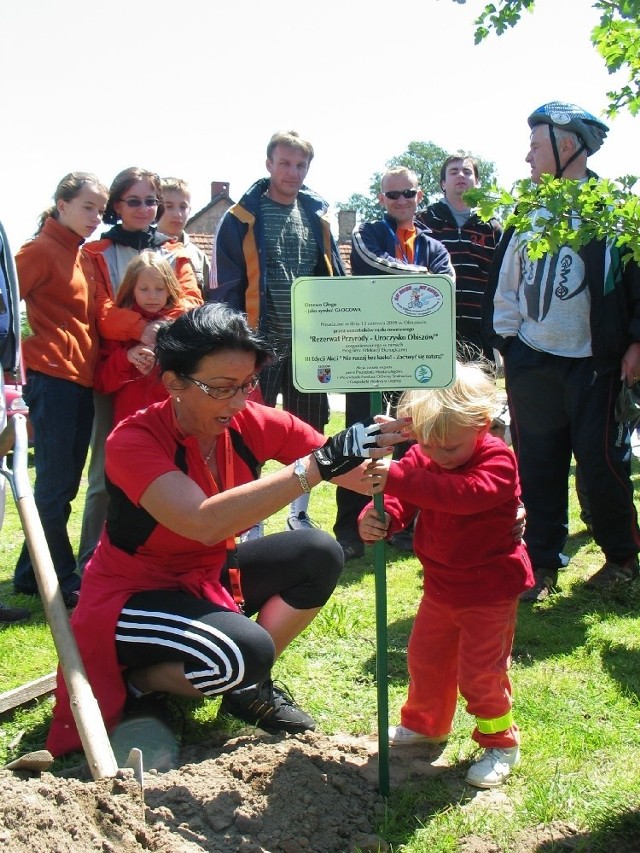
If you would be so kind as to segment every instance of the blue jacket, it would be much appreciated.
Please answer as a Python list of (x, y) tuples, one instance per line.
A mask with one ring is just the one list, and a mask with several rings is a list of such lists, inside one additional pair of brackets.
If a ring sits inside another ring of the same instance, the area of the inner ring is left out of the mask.
[[(212, 287), (208, 296), (208, 301), (221, 302), (246, 313), (250, 326), (260, 328), (264, 325), (266, 300), (266, 274), (264, 238), (261, 218), (259, 214), (261, 197), (269, 188), (270, 178), (263, 178), (256, 182), (223, 216), (216, 237), (212, 263)], [(344, 269), (335, 243), (332, 237), (326, 215), (328, 204), (304, 185), (298, 194), (298, 200), (309, 217), (310, 225), (320, 253), (320, 260), (313, 274), (319, 276), (344, 275)]]
[(382, 220), (362, 223), (354, 229), (352, 237), (351, 264), (352, 275), (371, 275), (392, 274), (403, 275), (420, 273), (441, 274), (449, 275), (455, 282), (455, 274), (448, 251), (441, 243), (433, 238), (429, 228), (414, 220), (417, 233), (414, 245), (414, 262), (410, 264), (404, 263), (396, 258), (396, 239), (397, 221), (386, 213)]
[(20, 299), (17, 275), (14, 261), (5, 230), (0, 222), (0, 353), (1, 369), (11, 371), (17, 378), (20, 362), (20, 312), (19, 307)]

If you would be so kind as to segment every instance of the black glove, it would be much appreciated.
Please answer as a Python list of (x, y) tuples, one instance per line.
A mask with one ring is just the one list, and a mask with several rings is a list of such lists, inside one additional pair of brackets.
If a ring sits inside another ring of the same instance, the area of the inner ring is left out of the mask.
[(329, 438), (322, 447), (313, 452), (321, 477), (325, 480), (330, 480), (359, 466), (363, 460), (370, 457), (369, 448), (377, 447), (376, 436), (381, 434), (380, 426), (371, 419), (357, 423)]

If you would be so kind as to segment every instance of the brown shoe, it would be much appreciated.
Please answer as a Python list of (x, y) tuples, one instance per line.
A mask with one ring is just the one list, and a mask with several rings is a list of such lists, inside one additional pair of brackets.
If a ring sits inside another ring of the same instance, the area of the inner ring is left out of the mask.
[(586, 587), (591, 589), (606, 590), (623, 587), (632, 582), (639, 576), (638, 556), (635, 556), (620, 564), (607, 560), (601, 569), (592, 576), (586, 582)]
[(556, 591), (557, 577), (557, 570), (549, 569), (534, 569), (534, 577), (535, 583), (533, 587), (523, 592), (520, 596), (520, 601), (530, 603), (537, 602), (541, 602), (547, 599), (550, 595)]

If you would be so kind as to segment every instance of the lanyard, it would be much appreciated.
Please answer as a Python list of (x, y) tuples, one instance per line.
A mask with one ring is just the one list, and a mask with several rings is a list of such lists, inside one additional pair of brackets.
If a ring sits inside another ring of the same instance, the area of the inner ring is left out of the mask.
[[(226, 565), (233, 599), (240, 612), (244, 611), (245, 602), (241, 586), (240, 569), (238, 564), (236, 543), (234, 535), (226, 538)], [(228, 429), (223, 434), (225, 466), (225, 473), (224, 490), (231, 490), (234, 486), (234, 476), (233, 451)], [(218, 490), (214, 478), (209, 471), (217, 492)]]
[(412, 263), (415, 265), (420, 265), (418, 260), (420, 245), (421, 245), (417, 239), (418, 235), (417, 232), (414, 239), (414, 257), (412, 262), (410, 262), (406, 253), (405, 248), (399, 239), (396, 232), (385, 219), (383, 220), (385, 225), (392, 237), (395, 245), (402, 256), (401, 260), (408, 265)]

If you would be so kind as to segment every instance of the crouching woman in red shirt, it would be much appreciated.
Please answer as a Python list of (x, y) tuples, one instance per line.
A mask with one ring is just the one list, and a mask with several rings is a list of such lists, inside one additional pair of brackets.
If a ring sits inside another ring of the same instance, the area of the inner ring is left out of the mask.
[[(363, 456), (383, 454), (383, 449), (365, 449), (358, 458), (352, 455), (354, 426), (329, 440), (293, 415), (246, 400), (258, 382), (259, 370), (273, 358), (269, 346), (248, 326), (243, 315), (220, 304), (206, 304), (159, 328), (155, 352), (168, 398), (119, 422), (107, 440), (105, 469), (109, 496), (108, 521), (83, 578), (82, 593), (71, 623), (108, 731), (120, 720), (126, 696), (161, 691), (187, 696), (224, 696), (221, 710), (270, 731), (298, 732), (315, 728), (314, 720), (274, 686), (270, 675), (275, 658), (311, 621), (332, 594), (344, 563), (341, 547), (330, 535), (316, 529), (280, 533), (236, 545), (234, 536), (283, 507), (324, 479), (364, 491)], [(57, 755), (80, 747), (63, 679), (59, 677), (57, 701), (47, 747)], [(226, 567), (238, 564), (245, 611), (234, 596)], [(383, 434), (367, 440), (381, 446), (399, 442), (403, 436), (386, 423)], [(256, 480), (258, 468), (272, 458), (287, 466)]]

